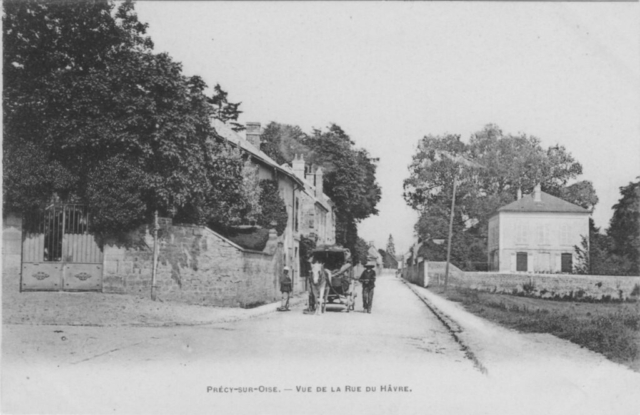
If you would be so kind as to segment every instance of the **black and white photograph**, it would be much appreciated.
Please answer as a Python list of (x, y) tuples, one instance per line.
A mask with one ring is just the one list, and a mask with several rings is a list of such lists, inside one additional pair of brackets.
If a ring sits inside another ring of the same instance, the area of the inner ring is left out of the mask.
[(4, 414), (219, 414), (276, 415), (377, 414), (640, 415), (640, 2), (432, 1), (419, 2), (255, 1), (2, 0), (2, 320), (0, 412)]

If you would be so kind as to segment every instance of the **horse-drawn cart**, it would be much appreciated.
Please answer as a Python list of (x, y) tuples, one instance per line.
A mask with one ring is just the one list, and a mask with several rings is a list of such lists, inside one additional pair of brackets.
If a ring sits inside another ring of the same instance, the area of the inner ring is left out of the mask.
[[(321, 312), (325, 311), (326, 304), (339, 304), (344, 306), (348, 312), (354, 309), (356, 295), (356, 281), (352, 264), (351, 255), (349, 250), (340, 246), (334, 245), (321, 245), (313, 250), (311, 255), (312, 271), (309, 279), (310, 291), (309, 311), (316, 311), (316, 305), (320, 302)], [(322, 276), (325, 280), (324, 289), (319, 289), (322, 281), (315, 278), (314, 271), (319, 265), (322, 269)], [(323, 301), (318, 302), (314, 295), (319, 295), (323, 296)]]

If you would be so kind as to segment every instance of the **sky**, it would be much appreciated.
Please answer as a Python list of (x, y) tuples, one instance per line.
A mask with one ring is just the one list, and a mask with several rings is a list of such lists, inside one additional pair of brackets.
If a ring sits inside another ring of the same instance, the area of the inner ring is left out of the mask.
[(620, 198), (619, 189), (640, 175), (640, 26), (637, 19), (640, 3), (380, 2), (165, 2), (137, 2), (136, 7), (140, 20), (147, 23), (157, 52), (167, 52), (177, 61), (182, 62), (185, 75), (200, 75), (211, 88), (218, 82), (229, 93), (230, 102), (242, 101), (240, 122), (275, 122), (298, 125), (306, 131), (336, 123), (342, 127), (356, 143), (380, 159), (377, 176), (383, 192), (378, 215), (360, 222), (359, 235), (383, 249), (392, 233), (398, 254), (406, 250), (413, 241), (413, 228), (418, 216), (403, 202), (402, 184), (419, 140), (427, 134), (459, 133), (464, 141), (488, 123), (497, 124), (504, 133), (525, 133), (540, 138), (544, 147), (562, 144), (584, 167), (579, 180), (592, 180), (600, 201), (593, 214), (596, 225), (606, 229), (613, 212), (611, 208)]

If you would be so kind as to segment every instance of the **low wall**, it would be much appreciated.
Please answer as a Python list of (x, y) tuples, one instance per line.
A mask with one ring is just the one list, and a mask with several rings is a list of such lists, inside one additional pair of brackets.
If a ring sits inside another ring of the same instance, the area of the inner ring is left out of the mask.
[[(640, 277), (602, 276), (567, 274), (539, 274), (517, 273), (465, 272), (454, 272), (449, 275), (448, 285), (484, 291), (543, 298), (558, 299), (580, 301), (605, 301), (636, 300), (640, 298)], [(430, 285), (435, 286), (443, 284), (443, 274), (432, 275), (430, 266)]]
[(3, 217), (2, 244), (2, 270), (3, 276), (2, 285), (3, 291), (7, 292), (12, 291), (19, 291), (20, 287), (20, 283), (19, 279), (21, 263), (22, 235), (22, 221), (20, 215), (9, 214)]
[(430, 276), (429, 271), (429, 262), (423, 261), (415, 265), (404, 267), (402, 270), (402, 278), (418, 286), (425, 287), (429, 285), (429, 280)]
[[(156, 283), (158, 298), (193, 304), (236, 307), (251, 307), (280, 299), (279, 276), (282, 269), (282, 245), (277, 243), (270, 253), (244, 250), (208, 228), (186, 225), (174, 225), (163, 228), (160, 244)], [(104, 247), (105, 266), (103, 278), (103, 292), (132, 294), (150, 296), (153, 239), (147, 231), (144, 237), (145, 243), (138, 249), (117, 247), (108, 245)], [(298, 293), (305, 288), (299, 285), (293, 289)]]

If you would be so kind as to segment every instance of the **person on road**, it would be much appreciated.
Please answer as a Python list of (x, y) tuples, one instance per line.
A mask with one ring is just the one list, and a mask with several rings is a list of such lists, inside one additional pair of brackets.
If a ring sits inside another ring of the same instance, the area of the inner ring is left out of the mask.
[(365, 313), (371, 313), (372, 304), (375, 285), (376, 274), (373, 268), (377, 265), (373, 261), (369, 261), (366, 265), (366, 268), (361, 275), (360, 279), (359, 279), (362, 284), (363, 290), (363, 305)]
[(344, 256), (344, 261), (340, 269), (337, 270), (332, 273), (332, 284), (333, 282), (333, 278), (340, 277), (342, 292), (345, 293), (349, 291), (350, 284), (351, 282), (347, 273), (353, 266), (351, 258), (350, 250), (345, 249)]
[(280, 311), (289, 311), (289, 304), (290, 294), (292, 290), (292, 281), (289, 272), (290, 270), (288, 266), (283, 267), (283, 273), (280, 279), (280, 288), (282, 296), (281, 303), (281, 307), (277, 309)]

